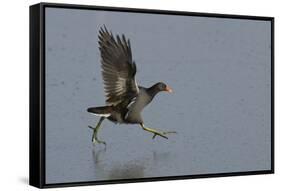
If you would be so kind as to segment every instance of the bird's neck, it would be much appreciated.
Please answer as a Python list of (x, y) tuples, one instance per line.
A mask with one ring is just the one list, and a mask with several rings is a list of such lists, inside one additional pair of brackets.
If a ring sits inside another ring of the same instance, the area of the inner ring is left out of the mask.
[(158, 92), (159, 94), (159, 91), (156, 84), (154, 84), (154, 85), (148, 88), (147, 89), (147, 93), (153, 98)]

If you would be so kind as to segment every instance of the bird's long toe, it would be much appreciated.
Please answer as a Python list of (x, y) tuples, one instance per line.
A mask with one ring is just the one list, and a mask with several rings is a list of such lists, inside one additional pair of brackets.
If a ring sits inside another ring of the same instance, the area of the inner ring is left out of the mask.
[(163, 138), (167, 139), (169, 138), (162, 133), (154, 133), (153, 137), (151, 138), (153, 139), (157, 136), (163, 137)]
[(166, 132), (158, 133), (154, 133), (153, 137), (152, 138), (153, 140), (156, 136), (160, 136), (167, 139), (169, 138), (165, 135), (170, 134), (175, 134), (178, 132), (174, 131), (164, 131)]

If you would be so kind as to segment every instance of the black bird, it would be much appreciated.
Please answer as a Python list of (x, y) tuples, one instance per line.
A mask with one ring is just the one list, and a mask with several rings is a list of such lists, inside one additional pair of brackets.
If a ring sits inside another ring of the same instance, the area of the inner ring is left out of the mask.
[(104, 88), (106, 96), (106, 106), (100, 107), (90, 107), (87, 111), (101, 117), (95, 128), (89, 126), (93, 131), (92, 141), (94, 142), (106, 144), (105, 142), (98, 139), (97, 134), (102, 122), (106, 118), (115, 123), (136, 124), (140, 124), (143, 130), (153, 133), (153, 138), (160, 136), (167, 139), (167, 134), (176, 132), (161, 132), (145, 126), (141, 114), (142, 109), (150, 103), (156, 94), (162, 91), (172, 92), (171, 88), (162, 82), (158, 82), (149, 88), (138, 86), (136, 82), (135, 75), (137, 70), (136, 65), (132, 58), (131, 48), (129, 39), (127, 40), (123, 34), (121, 38), (118, 34), (115, 39), (113, 35), (105, 26), (100, 28), (99, 33), (99, 47), (101, 58), (102, 73), (104, 84)]

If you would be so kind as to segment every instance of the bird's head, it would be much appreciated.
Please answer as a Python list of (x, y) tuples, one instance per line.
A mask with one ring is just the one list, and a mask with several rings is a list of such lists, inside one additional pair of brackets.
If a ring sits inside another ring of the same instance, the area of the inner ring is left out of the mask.
[(161, 91), (165, 91), (171, 93), (173, 92), (171, 88), (172, 87), (170, 87), (164, 83), (163, 82), (159, 82), (155, 84), (155, 88), (160, 92)]

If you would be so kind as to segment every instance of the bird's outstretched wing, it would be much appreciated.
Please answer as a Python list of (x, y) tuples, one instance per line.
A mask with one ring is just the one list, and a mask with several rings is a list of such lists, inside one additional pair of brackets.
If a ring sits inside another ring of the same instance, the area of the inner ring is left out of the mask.
[(139, 91), (138, 86), (135, 79), (136, 70), (136, 66), (132, 59), (131, 47), (130, 46), (130, 41), (126, 39), (123, 34), (121, 38), (118, 34), (115, 39), (113, 34), (107, 30), (105, 26), (100, 28), (99, 33), (99, 47), (101, 56), (102, 72), (106, 97), (106, 101), (107, 105), (115, 105), (122, 102), (125, 99), (130, 99), (136, 96)]

